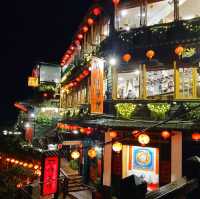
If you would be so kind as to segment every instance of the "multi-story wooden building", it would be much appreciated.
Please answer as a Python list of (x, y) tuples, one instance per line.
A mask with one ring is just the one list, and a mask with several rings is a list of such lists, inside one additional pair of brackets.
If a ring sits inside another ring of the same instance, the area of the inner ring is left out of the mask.
[[(119, 180), (133, 174), (144, 178), (148, 183), (148, 189), (152, 190), (177, 179), (184, 175), (184, 160), (194, 154), (199, 155), (199, 142), (200, 138), (198, 122), (200, 115), (200, 80), (199, 71), (200, 51), (199, 47), (200, 39), (200, 3), (196, 0), (138, 0), (134, 1), (128, 0), (105, 0), (91, 7), (86, 15), (61, 61), (62, 71), (62, 78), (60, 100), (60, 106), (66, 109), (65, 120), (57, 126), (61, 129), (61, 135), (69, 139), (79, 141), (83, 147), (79, 148), (82, 152), (81, 160), (86, 181), (100, 182), (106, 190), (112, 190), (113, 195), (118, 195)], [(100, 146), (101, 156), (97, 157), (96, 165), (93, 160), (87, 161), (87, 149), (96, 145)], [(122, 149), (118, 154), (111, 149), (116, 140), (123, 144)], [(65, 145), (75, 142), (65, 141)], [(74, 130), (82, 135), (73, 134)], [(98, 171), (94, 175), (93, 167)], [(85, 137), (81, 134), (85, 132)]]

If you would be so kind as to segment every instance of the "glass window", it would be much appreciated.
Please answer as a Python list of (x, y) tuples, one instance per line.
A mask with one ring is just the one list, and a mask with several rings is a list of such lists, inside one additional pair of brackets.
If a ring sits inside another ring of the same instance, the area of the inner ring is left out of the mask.
[(179, 0), (179, 9), (180, 19), (186, 20), (191, 19), (197, 17), (199, 17), (200, 15), (200, 1), (198, 0)]
[(118, 82), (117, 97), (121, 99), (134, 99), (139, 97), (139, 71), (136, 70), (136, 71), (129, 73), (118, 73)]
[(121, 30), (127, 30), (127, 31), (131, 28), (136, 28), (140, 26), (140, 7), (133, 7), (135, 8), (123, 9), (118, 12), (118, 15), (116, 19), (117, 23), (116, 21), (117, 24), (116, 24), (120, 31)]
[(151, 71), (147, 72), (147, 96), (153, 96), (165, 94), (172, 94), (174, 91), (174, 83), (173, 74), (173, 70), (162, 70), (160, 71)]
[(155, 2), (157, 3), (152, 3), (148, 4), (147, 9), (147, 25), (150, 26), (155, 24), (164, 23), (172, 22), (174, 19), (174, 14), (173, 10), (174, 10), (173, 0), (162, 0), (164, 1)]

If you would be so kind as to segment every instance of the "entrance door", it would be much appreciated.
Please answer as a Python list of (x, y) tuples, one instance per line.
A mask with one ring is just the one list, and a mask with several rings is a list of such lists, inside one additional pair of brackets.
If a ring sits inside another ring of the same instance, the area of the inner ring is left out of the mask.
[[(65, 172), (66, 174), (70, 176), (71, 175), (80, 175), (81, 166), (82, 156), (80, 149), (82, 146), (82, 145), (81, 141), (64, 141), (62, 146), (61, 157), (61, 167)], [(71, 153), (75, 150), (76, 150), (80, 152), (80, 158), (76, 159), (74, 159), (71, 157)]]

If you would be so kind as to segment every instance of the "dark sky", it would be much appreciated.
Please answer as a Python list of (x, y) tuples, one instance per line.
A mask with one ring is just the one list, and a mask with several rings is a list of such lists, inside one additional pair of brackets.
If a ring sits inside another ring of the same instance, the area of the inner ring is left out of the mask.
[(27, 78), (31, 71), (35, 61), (58, 62), (71, 41), (74, 33), (76, 32), (79, 25), (88, 8), (94, 2), (91, 0), (3, 0), (5, 1), (0, 3), (0, 27), (1, 25), (0, 34), (0, 43), (1, 73), (0, 82), (1, 86), (0, 105), (0, 122), (8, 121), (15, 118), (16, 111), (13, 105), (14, 101), (22, 99), (25, 99), (31, 95), (31, 91), (27, 86)]

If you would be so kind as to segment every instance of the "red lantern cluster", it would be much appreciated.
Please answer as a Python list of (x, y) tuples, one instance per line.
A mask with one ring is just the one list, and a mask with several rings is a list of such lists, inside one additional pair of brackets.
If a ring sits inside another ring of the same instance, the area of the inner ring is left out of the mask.
[(92, 12), (95, 16), (99, 16), (100, 15), (102, 11), (100, 7), (95, 7), (92, 11)]
[(75, 87), (79, 85), (79, 81), (80, 83), (84, 78), (88, 76), (90, 72), (88, 69), (87, 69), (83, 70), (83, 71), (79, 76), (75, 78), (76, 79), (72, 81), (66, 85), (65, 84), (65, 88), (69, 89), (70, 88)]
[(66, 130), (71, 131), (76, 130), (80, 131), (80, 133), (84, 134), (89, 136), (90, 135), (93, 133), (94, 129), (90, 127), (81, 127), (77, 125), (72, 125), (60, 123), (57, 123), (57, 128)]
[[(70, 59), (74, 52), (75, 52), (75, 48), (81, 45), (81, 41), (83, 40), (84, 36), (83, 34), (87, 33), (89, 31), (89, 27), (87, 26), (91, 26), (93, 25), (95, 21), (94, 22), (94, 18), (100, 16), (102, 12), (102, 8), (101, 8), (97, 6), (92, 9), (90, 14), (91, 16), (87, 18), (87, 20), (85, 24), (85, 25), (82, 26), (80, 31), (76, 36), (76, 38), (72, 45), (71, 45), (67, 51), (64, 55), (61, 61), (60, 65), (63, 66), (66, 64), (69, 64), (71, 59)], [(113, 0), (113, 3), (118, 4), (120, 0)]]

